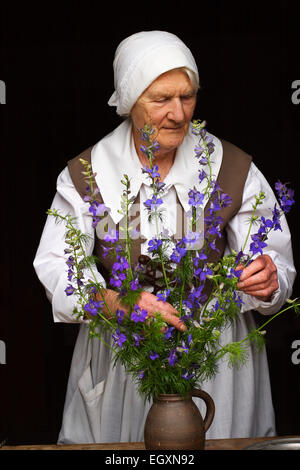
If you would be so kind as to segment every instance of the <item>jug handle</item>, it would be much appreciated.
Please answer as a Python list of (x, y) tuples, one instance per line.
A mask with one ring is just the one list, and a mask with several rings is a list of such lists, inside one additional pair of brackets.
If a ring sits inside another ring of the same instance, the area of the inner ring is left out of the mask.
[(202, 398), (204, 401), (206, 405), (206, 413), (203, 423), (204, 421), (204, 431), (206, 432), (209, 428), (212, 423), (214, 417), (215, 411), (215, 407), (214, 402), (210, 395), (206, 392), (202, 390), (197, 389), (193, 389), (192, 392), (192, 396), (195, 397)]

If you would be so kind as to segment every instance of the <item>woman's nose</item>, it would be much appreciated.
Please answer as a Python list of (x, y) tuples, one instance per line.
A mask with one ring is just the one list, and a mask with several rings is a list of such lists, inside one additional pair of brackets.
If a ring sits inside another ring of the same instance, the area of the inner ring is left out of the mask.
[(170, 103), (170, 107), (168, 112), (167, 117), (171, 120), (179, 123), (183, 121), (185, 117), (183, 106), (182, 102), (180, 98), (173, 98)]

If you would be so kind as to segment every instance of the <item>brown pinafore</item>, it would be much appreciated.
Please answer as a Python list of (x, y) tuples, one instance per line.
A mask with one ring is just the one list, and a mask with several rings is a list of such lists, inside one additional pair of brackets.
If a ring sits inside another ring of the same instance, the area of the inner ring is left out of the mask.
[[(223, 151), (222, 163), (220, 169), (217, 180), (223, 191), (231, 197), (232, 201), (231, 205), (221, 210), (218, 214), (224, 219), (221, 227), (222, 237), (216, 239), (216, 246), (219, 251), (211, 250), (209, 257), (209, 262), (215, 263), (223, 256), (226, 245), (226, 225), (239, 210), (241, 206), (244, 187), (252, 159), (253, 158), (234, 145), (224, 140), (221, 140)], [(91, 163), (91, 153), (92, 147), (90, 147), (74, 158), (68, 161), (68, 167), (73, 184), (80, 195), (83, 198), (86, 193), (86, 188), (87, 184), (85, 178), (82, 173), (83, 167), (80, 161), (81, 158)], [(95, 235), (95, 244), (94, 251), (101, 263), (99, 269), (105, 280), (108, 281), (114, 260), (109, 257), (103, 257), (103, 248), (107, 243)], [(131, 257), (132, 265), (134, 265), (139, 261), (147, 264), (147, 257), (141, 256), (141, 244), (145, 239), (138, 238), (134, 241), (131, 251)], [(154, 294), (157, 290), (155, 273), (151, 268), (148, 272), (148, 281), (154, 288)], [(99, 193), (97, 197), (98, 201), (102, 203), (101, 192), (101, 188), (99, 188)], [(139, 192), (134, 203), (139, 203)], [(184, 215), (184, 210), (181, 205), (180, 206)], [(177, 201), (180, 204), (178, 198)]]

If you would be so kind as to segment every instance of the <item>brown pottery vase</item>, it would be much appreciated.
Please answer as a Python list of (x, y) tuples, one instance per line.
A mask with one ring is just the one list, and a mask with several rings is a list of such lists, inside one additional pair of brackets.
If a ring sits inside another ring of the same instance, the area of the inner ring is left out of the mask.
[[(145, 423), (144, 434), (145, 448), (153, 450), (203, 450), (205, 441), (205, 432), (209, 429), (214, 417), (215, 407), (211, 396), (202, 390), (194, 389), (188, 396), (184, 397), (178, 394), (161, 394), (154, 401), (150, 409)], [(206, 414), (203, 420), (199, 410), (195, 403), (193, 402), (192, 397), (198, 397), (204, 400), (206, 404)]]

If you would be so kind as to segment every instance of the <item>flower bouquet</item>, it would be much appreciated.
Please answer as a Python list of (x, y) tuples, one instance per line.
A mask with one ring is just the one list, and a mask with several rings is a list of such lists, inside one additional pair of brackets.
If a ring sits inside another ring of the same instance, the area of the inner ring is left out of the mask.
[[(193, 121), (193, 133), (200, 139), (195, 149), (195, 156), (199, 162), (199, 179), (205, 186), (203, 193), (191, 188), (188, 193), (190, 209), (188, 214), (190, 231), (180, 240), (176, 240), (165, 230), (158, 232), (158, 222), (163, 220), (163, 203), (164, 183), (160, 181), (155, 155), (160, 145), (154, 140), (154, 131), (148, 124), (141, 130), (144, 143), (141, 149), (148, 158), (149, 165), (141, 169), (150, 180), (153, 192), (152, 197), (144, 202), (149, 219), (157, 229), (155, 237), (148, 241), (148, 262), (153, 270), (161, 274), (154, 293), (161, 303), (168, 302), (175, 308), (182, 324), (182, 329), (177, 329), (166, 322), (160, 312), (149, 315), (148, 311), (139, 306), (139, 298), (147, 283), (145, 263), (132, 264), (131, 255), (133, 227), (129, 224), (129, 210), (135, 199), (131, 195), (129, 178), (125, 174), (122, 180), (124, 187), (121, 203), (121, 211), (125, 221), (123, 238), (124, 242), (120, 243), (119, 233), (106, 233), (105, 256), (113, 256), (110, 286), (118, 292), (119, 306), (114, 312), (105, 300), (106, 286), (99, 282), (95, 273), (97, 261), (94, 256), (88, 256), (84, 247), (89, 238), (76, 227), (76, 220), (70, 215), (63, 215), (54, 209), (47, 212), (66, 225), (66, 247), (69, 283), (66, 288), (66, 295), (76, 295), (78, 300), (74, 313), (77, 319), (83, 318), (89, 320), (90, 335), (104, 341), (104, 332), (111, 331), (111, 342), (104, 343), (114, 351), (115, 361), (120, 361), (136, 383), (140, 393), (148, 399), (154, 399), (160, 394), (174, 394), (187, 395), (200, 383), (216, 375), (219, 359), (226, 357), (230, 366), (244, 364), (247, 360), (247, 349), (250, 343), (255, 343), (259, 349), (264, 345), (264, 328), (275, 317), (290, 309), (299, 312), (299, 300), (287, 300), (287, 307), (267, 320), (264, 324), (250, 332), (243, 340), (223, 345), (220, 341), (221, 332), (239, 317), (242, 300), (237, 289), (237, 283), (242, 269), (252, 262), (254, 256), (258, 253), (262, 254), (271, 230), (281, 230), (280, 216), (289, 210), (294, 201), (293, 191), (280, 182), (276, 183), (280, 208), (276, 204), (269, 219), (256, 216), (257, 208), (265, 197), (263, 193), (256, 195), (253, 204), (253, 210), (246, 239), (240, 251), (228, 254), (215, 263), (209, 262), (209, 252), (217, 250), (216, 239), (221, 236), (220, 228), (222, 223), (219, 211), (231, 203), (230, 197), (222, 191), (212, 172), (211, 157), (214, 150), (213, 138), (206, 132), (205, 122)], [(83, 173), (88, 183), (86, 199), (94, 228), (110, 209), (97, 201), (97, 191), (91, 165), (82, 159)], [(201, 232), (194, 228), (200, 220), (205, 221), (205, 229)], [(251, 235), (250, 253), (243, 253)], [(250, 235), (253, 224), (258, 224), (257, 234)], [(88, 280), (83, 274), (89, 270)]]

